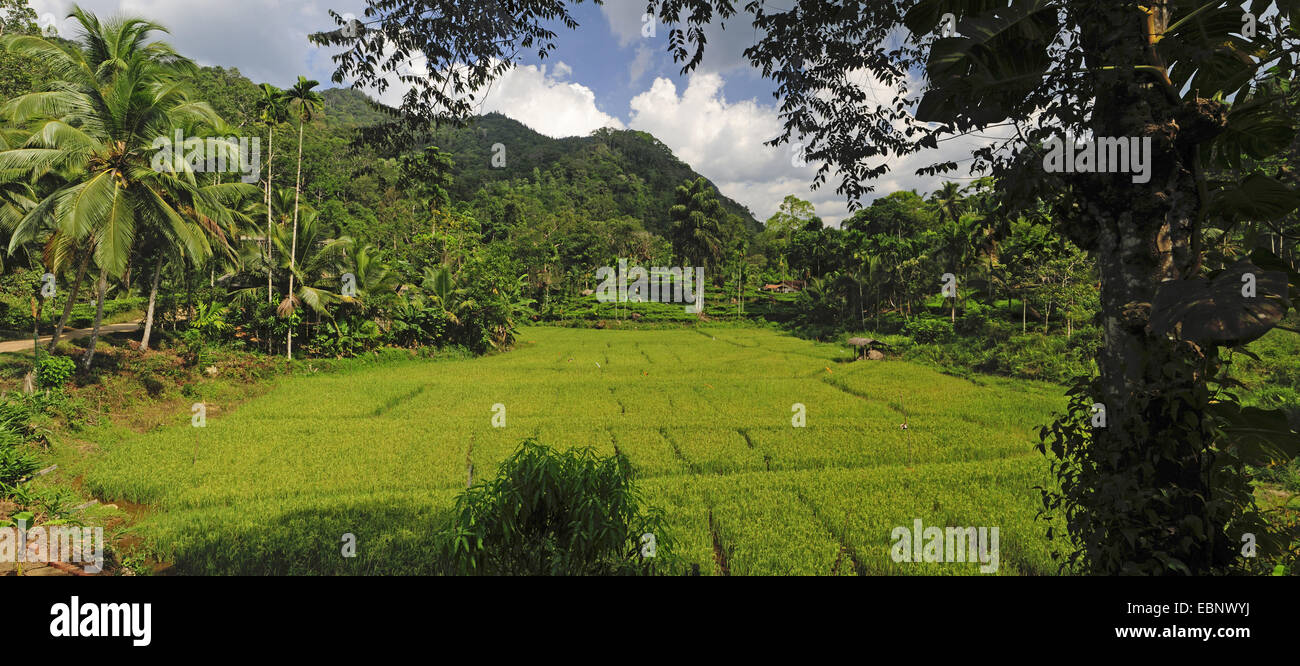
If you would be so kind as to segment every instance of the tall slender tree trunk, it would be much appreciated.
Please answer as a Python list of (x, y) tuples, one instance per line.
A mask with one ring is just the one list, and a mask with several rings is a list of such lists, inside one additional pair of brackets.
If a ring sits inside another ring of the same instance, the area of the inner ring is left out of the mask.
[(82, 364), (84, 371), (89, 371), (94, 357), (104, 310), (104, 303), (107, 287), (107, 269), (101, 268), (97, 289), (97, 298), (96, 313), (93, 324), (92, 331), (86, 351), (83, 357)]
[[(300, 121), (297, 164), (297, 174), (295, 184), (295, 198), (291, 250), (289, 285), (288, 297), (291, 310), (294, 291), (294, 282), (296, 266), (296, 236), (298, 225), (299, 205), (301, 186), (301, 171), (304, 122)], [(291, 323), (288, 330), (287, 343), (287, 359), (292, 360), (293, 327)]]
[(32, 372), (33, 388), (40, 388), (36, 385), (39, 381), (39, 329), (44, 302), (44, 298), (33, 296), (31, 302), (31, 306), (33, 318), (33, 368)]
[(151, 285), (149, 298), (144, 325), (144, 329), (141, 344), (141, 352), (149, 350), (151, 335), (155, 311), (156, 301), (159, 288), (163, 261), (163, 255), (160, 249), (158, 258), (155, 265), (155, 269)]
[(858, 293), (859, 299), (858, 304), (860, 320), (860, 329), (865, 331), (865, 302), (863, 298), (862, 284), (859, 280), (858, 285)]
[(880, 329), (879, 321), (881, 306), (881, 295), (879, 286), (877, 286), (874, 307), (875, 332), (879, 333)]
[(274, 146), (273, 142), (274, 132), (274, 124), (268, 123), (269, 134), (268, 139), (268, 153), (266, 190), (267, 222), (265, 242), (266, 248), (268, 299), (268, 303), (274, 303), (272, 278), (273, 268), (272, 243), (272, 167), (274, 156)]
[(70, 317), (77, 296), (91, 257), (93, 253), (89, 246), (83, 252), (74, 281), (69, 292), (61, 317), (53, 333), (47, 349), (54, 350)]

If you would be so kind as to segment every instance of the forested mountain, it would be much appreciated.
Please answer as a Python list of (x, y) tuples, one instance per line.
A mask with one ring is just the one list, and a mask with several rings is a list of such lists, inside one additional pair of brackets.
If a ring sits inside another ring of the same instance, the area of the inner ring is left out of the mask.
[[(478, 117), (468, 128), (438, 130), (430, 143), (451, 153), (456, 167), (456, 181), (451, 192), (454, 199), (470, 198), (483, 184), (500, 180), (531, 179), (538, 174), (548, 175), (570, 186), (579, 197), (578, 202), (601, 218), (628, 216), (640, 218), (648, 231), (663, 235), (667, 233), (675, 188), (686, 180), (695, 180), (702, 176), (676, 157), (668, 147), (648, 133), (631, 130), (599, 129), (590, 136), (553, 139), (537, 133), (521, 123), (498, 113)], [(762, 226), (747, 208), (724, 195), (719, 196), (726, 212), (740, 217), (752, 232), (761, 231)], [(505, 148), (504, 168), (493, 168), (493, 147), (498, 144)], [(357, 95), (357, 91), (339, 91)]]
[[(451, 154), (454, 166), (452, 185), (448, 192), (454, 201), (469, 201), (486, 184), (504, 181), (545, 179), (573, 193), (575, 208), (594, 219), (639, 218), (647, 231), (666, 236), (676, 187), (701, 176), (652, 135), (640, 131), (601, 129), (588, 137), (549, 138), (500, 113), (490, 113), (474, 119), (468, 127), (438, 129), (422, 144), (409, 146), (412, 151), (433, 145)], [(198, 91), (230, 125), (245, 127), (256, 118), (257, 86), (234, 69), (204, 68)], [(361, 91), (334, 88), (322, 91), (325, 111), (321, 124), (333, 134), (384, 121), (386, 116), (371, 106)], [(722, 194), (719, 198), (726, 213), (738, 216), (751, 234), (762, 230), (762, 226), (747, 208)], [(504, 167), (493, 167), (494, 145), (504, 146)]]

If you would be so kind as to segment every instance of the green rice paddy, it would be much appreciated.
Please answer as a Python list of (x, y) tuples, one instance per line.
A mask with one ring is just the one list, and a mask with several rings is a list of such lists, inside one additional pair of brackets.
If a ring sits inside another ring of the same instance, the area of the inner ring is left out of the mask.
[[(331, 375), (285, 378), (270, 392), (196, 428), (181, 424), (106, 446), (84, 479), (98, 496), (149, 505), (136, 530), (148, 549), (181, 572), (232, 574), (416, 574), (433, 570), (429, 542), (435, 518), (466, 485), (469, 463), (480, 480), (529, 436), (560, 448), (586, 446), (627, 455), (650, 502), (667, 512), (675, 554), (707, 574), (977, 574), (978, 563), (896, 563), (890, 555), (892, 529), (920, 519), (928, 526), (1000, 528), (1000, 574), (1054, 574), (1034, 487), (1047, 481), (1045, 461), (1034, 450), (1037, 429), (1063, 404), (1061, 388), (990, 378), (976, 383), (903, 362), (848, 362), (853, 354), (842, 346), (812, 343), (765, 330), (723, 328), (641, 331), (534, 328), (522, 330), (518, 350), (488, 358), (437, 362), (415, 360)], [(345, 532), (356, 537), (356, 558), (340, 554)], [(794, 404), (804, 405), (807, 427), (793, 427)], [(492, 427), (497, 404), (504, 406), (505, 428)]]

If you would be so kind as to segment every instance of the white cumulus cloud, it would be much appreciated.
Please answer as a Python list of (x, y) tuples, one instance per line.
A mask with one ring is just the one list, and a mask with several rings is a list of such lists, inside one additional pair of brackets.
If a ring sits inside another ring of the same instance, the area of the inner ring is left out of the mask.
[[(825, 222), (837, 223), (848, 217), (848, 200), (835, 192), (840, 177), (832, 170), (825, 185), (815, 191), (810, 187), (819, 164), (798, 165), (793, 144), (771, 147), (764, 143), (782, 134), (782, 124), (777, 107), (751, 100), (728, 101), (724, 94), (724, 77), (716, 72), (692, 75), (683, 91), (667, 78), (657, 78), (648, 90), (631, 99), (629, 127), (649, 132), (665, 143), (681, 159), (714, 182), (722, 193), (749, 207), (760, 222), (775, 213), (785, 196), (791, 194), (812, 202)], [(873, 182), (877, 192), (867, 195), (864, 206), (873, 198), (899, 190), (934, 191), (946, 178), (965, 183), (968, 176), (962, 168), (946, 177), (942, 176), (919, 176), (914, 172), (920, 167), (951, 160), (959, 163), (959, 167), (968, 163), (972, 148), (990, 143), (988, 138), (960, 137), (940, 143), (939, 148), (903, 157), (888, 156), (889, 171)], [(863, 80), (859, 84), (872, 89), (875, 98), (888, 105), (894, 93), (875, 81)], [(1002, 128), (1002, 137), (1013, 131)], [(986, 136), (999, 134), (992, 130)]]
[(585, 136), (602, 127), (624, 129), (624, 124), (619, 119), (600, 110), (596, 105), (594, 92), (586, 86), (562, 80), (572, 72), (571, 67), (561, 61), (550, 73), (545, 66), (518, 66), (511, 69), (493, 84), (490, 90), (479, 97), (482, 112), (496, 111), (521, 122), (540, 133), (555, 138), (574, 136)]

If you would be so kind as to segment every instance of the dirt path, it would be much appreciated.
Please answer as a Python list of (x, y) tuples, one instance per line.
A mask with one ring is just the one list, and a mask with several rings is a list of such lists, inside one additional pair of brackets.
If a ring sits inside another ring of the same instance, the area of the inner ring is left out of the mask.
[[(30, 339), (0, 342), (0, 353), (20, 352), (31, 351), (34, 343)], [(100, 330), (101, 335), (111, 333), (130, 332), (138, 329), (143, 320), (117, 324), (101, 325)], [(76, 339), (88, 336), (92, 333), (91, 327), (82, 329), (66, 329), (60, 339)], [(39, 337), (39, 343), (43, 346), (47, 344), (52, 336)]]

